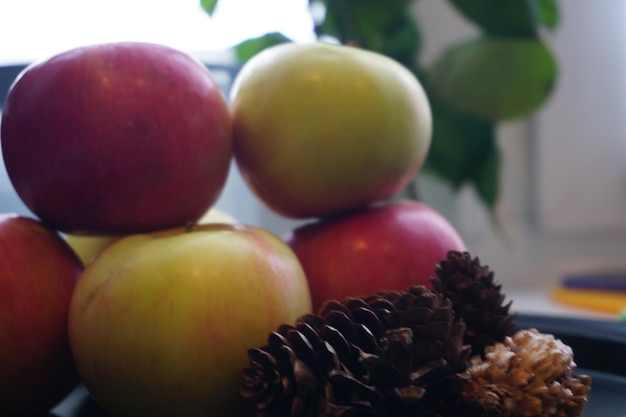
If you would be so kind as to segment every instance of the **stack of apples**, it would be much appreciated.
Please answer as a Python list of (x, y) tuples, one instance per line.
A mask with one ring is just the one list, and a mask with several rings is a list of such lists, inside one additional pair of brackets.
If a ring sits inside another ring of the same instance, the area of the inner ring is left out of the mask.
[(297, 255), (307, 275), (314, 309), (318, 310), (327, 299), (364, 295), (380, 290), (401, 290), (415, 284), (430, 285), (429, 277), (434, 275), (435, 264), (451, 250), (464, 250), (464, 244), (450, 223), (433, 209), (419, 202), (394, 199), (419, 173), (430, 145), (432, 124), (430, 106), (421, 84), (409, 70), (385, 56), (351, 47), (315, 43), (311, 44), (285, 44), (265, 50), (248, 61), (235, 80), (231, 93), (231, 104), (234, 124), (235, 158), (244, 178), (252, 191), (272, 210), (287, 217), (302, 219), (315, 218), (311, 222), (286, 234), (284, 238)]
[[(207, 68), (183, 52), (155, 44), (124, 42), (79, 47), (28, 66), (15, 80), (4, 105), (0, 135), (5, 166), (16, 192), (36, 218), (5, 214), (0, 221), (0, 416), (22, 416), (51, 409), (80, 382), (112, 417), (160, 416), (247, 415), (239, 395), (240, 373), (247, 363), (247, 348), (263, 344), (272, 330), (318, 308), (326, 300), (429, 283), (436, 262), (450, 250), (465, 250), (460, 236), (440, 214), (420, 202), (393, 199), (419, 172), (430, 144), (431, 118), (429, 104), (418, 80), (407, 69), (386, 57), (354, 47), (317, 43), (279, 45), (256, 55), (240, 71), (227, 101)], [(202, 217), (213, 210), (233, 161), (257, 198), (281, 216), (311, 221), (279, 237), (260, 227), (228, 221), (207, 224)], [(76, 240), (106, 237), (96, 255), (78, 255)]]

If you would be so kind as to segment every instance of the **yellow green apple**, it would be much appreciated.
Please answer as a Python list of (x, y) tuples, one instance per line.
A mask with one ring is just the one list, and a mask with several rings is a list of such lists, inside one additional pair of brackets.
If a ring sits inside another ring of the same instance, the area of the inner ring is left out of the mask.
[(0, 416), (11, 417), (42, 414), (64, 398), (79, 381), (71, 355), (67, 327), (68, 310), (72, 293), (84, 266), (58, 233), (33, 218), (3, 213), (0, 217)]
[(90, 262), (93, 258), (110, 244), (120, 238), (120, 236), (114, 235), (91, 235), (69, 234), (65, 234), (64, 237), (67, 242), (85, 265)]
[(70, 344), (80, 376), (93, 397), (110, 415), (118, 417), (196, 417), (245, 415), (239, 392), (241, 370), (246, 366), (248, 348), (265, 342), (268, 334), (280, 324), (293, 322), (297, 317), (311, 311), (310, 293), (304, 273), (294, 253), (281, 239), (261, 228), (239, 225), (214, 224), (193, 226), (125, 237), (113, 243), (88, 265), (77, 286), (71, 301), (69, 317)]
[[(119, 235), (101, 235), (79, 234), (63, 234), (66, 240), (85, 265), (93, 259), (98, 254), (113, 242), (123, 237)], [(226, 212), (216, 208), (211, 208), (198, 220), (198, 224), (220, 223), (233, 224), (238, 222), (233, 216)]]
[(291, 218), (320, 217), (363, 206), (393, 196), (406, 186), (420, 170), (430, 145), (432, 124), (430, 106), (421, 84), (409, 70), (387, 56), (350, 46), (313, 42), (283, 44), (269, 48), (252, 57), (242, 68), (234, 82), (230, 96), (234, 127), (235, 160), (244, 179), (256, 195), (273, 211)]

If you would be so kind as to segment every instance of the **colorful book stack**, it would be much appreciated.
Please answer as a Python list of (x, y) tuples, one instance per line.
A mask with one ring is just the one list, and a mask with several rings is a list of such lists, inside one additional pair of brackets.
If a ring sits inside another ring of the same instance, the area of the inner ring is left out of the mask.
[(599, 312), (618, 315), (620, 319), (626, 319), (626, 273), (606, 273), (600, 274), (571, 275), (564, 277), (560, 285), (553, 290), (553, 299), (558, 302), (570, 306), (593, 310)]

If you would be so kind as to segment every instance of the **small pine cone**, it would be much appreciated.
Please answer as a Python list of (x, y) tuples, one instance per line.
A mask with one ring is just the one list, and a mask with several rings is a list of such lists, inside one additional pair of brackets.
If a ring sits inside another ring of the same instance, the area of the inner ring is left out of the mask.
[(578, 375), (578, 376), (565, 379), (563, 383), (563, 389), (560, 396), (557, 400), (558, 404), (558, 410), (554, 417), (576, 417), (582, 415), (589, 398), (591, 383), (591, 377), (588, 375)]
[(534, 416), (559, 417), (578, 417), (585, 408), (590, 390), (591, 378), (585, 375), (576, 377), (572, 375), (575, 365), (571, 348), (549, 334), (543, 334), (534, 329), (517, 331), (512, 337), (506, 337), (504, 343), (497, 343), (486, 348), (484, 360), (480, 355), (473, 356), (470, 368), (471, 382), (463, 387), (461, 396), (467, 403), (482, 406), (485, 416), (511, 417)]
[(256, 417), (363, 416), (393, 417), (398, 416), (430, 416), (443, 415), (459, 402), (461, 389), (470, 377), (466, 370), (470, 349), (462, 343), (465, 327), (462, 321), (456, 319), (449, 300), (423, 287), (413, 287), (404, 292), (378, 293), (366, 298), (354, 298), (326, 303), (318, 315), (304, 315), (297, 320), (294, 326), (284, 325), (270, 335), (267, 346), (249, 351), (250, 366), (243, 371), (242, 395), (256, 403)]
[(494, 273), (488, 267), (482, 265), (477, 257), (472, 259), (469, 253), (463, 252), (450, 251), (445, 260), (440, 261), (436, 266), (436, 277), (430, 278), (436, 292), (441, 293), (452, 301), (453, 308), (457, 316), (463, 319), (467, 328), (465, 335), (464, 342), (472, 347), (473, 354), (483, 354), (486, 347), (494, 343), (503, 341), (506, 336), (512, 335), (515, 330), (515, 315), (509, 313), (511, 302), (504, 304), (505, 296), (501, 291), (501, 285), (494, 283)]

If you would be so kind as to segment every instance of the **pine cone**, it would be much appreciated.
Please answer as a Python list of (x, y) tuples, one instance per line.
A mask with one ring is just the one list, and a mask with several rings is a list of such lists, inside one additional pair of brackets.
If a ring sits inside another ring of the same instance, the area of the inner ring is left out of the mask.
[(494, 273), (486, 266), (481, 265), (477, 257), (472, 259), (469, 253), (451, 251), (447, 254), (447, 258), (436, 265), (436, 277), (430, 278), (435, 290), (451, 300), (456, 315), (464, 320), (467, 328), (465, 334), (464, 343), (471, 345), (473, 354), (484, 354), (485, 348), (494, 343), (503, 341), (506, 336), (510, 336), (515, 330), (515, 315), (509, 313), (511, 302), (504, 304), (505, 296), (501, 291), (501, 285), (494, 283)]
[(571, 348), (549, 334), (543, 334), (534, 329), (517, 331), (512, 337), (506, 337), (504, 342), (487, 347), (484, 359), (477, 355), (472, 358), (472, 365), (469, 369), (471, 377), (471, 383), (464, 385), (461, 396), (466, 402), (480, 405), (485, 410), (484, 415), (503, 417), (539, 416), (554, 417), (576, 417), (581, 415), (586, 405), (590, 389), (591, 378), (585, 375), (579, 376), (572, 376), (575, 365)]
[(466, 369), (470, 349), (462, 343), (465, 324), (455, 318), (450, 301), (424, 287), (413, 287), (404, 292), (381, 292), (365, 298), (354, 298), (326, 303), (318, 315), (306, 315), (299, 318), (293, 327), (284, 325), (270, 335), (267, 346), (249, 351), (250, 367), (243, 371), (242, 395), (256, 403), (257, 417), (276, 416), (405, 416), (450, 415), (453, 406), (458, 403), (462, 387), (468, 380)]

